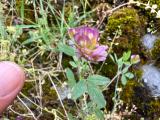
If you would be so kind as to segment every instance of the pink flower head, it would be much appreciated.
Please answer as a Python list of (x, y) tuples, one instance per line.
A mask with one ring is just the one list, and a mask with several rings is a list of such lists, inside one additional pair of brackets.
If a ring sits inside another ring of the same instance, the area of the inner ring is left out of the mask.
[(74, 38), (75, 42), (75, 44), (77, 51), (79, 57), (83, 57), (88, 60), (95, 62), (100, 61), (105, 61), (106, 57), (107, 57), (107, 53), (106, 51), (108, 48), (108, 46), (100, 45), (98, 42), (99, 35), (99, 31), (95, 28), (93, 28), (85, 26), (80, 26), (82, 27), (73, 28), (69, 29), (68, 32), (71, 38)]
[(140, 56), (138, 55), (131, 55), (131, 62), (132, 64), (136, 64), (136, 63), (140, 62)]

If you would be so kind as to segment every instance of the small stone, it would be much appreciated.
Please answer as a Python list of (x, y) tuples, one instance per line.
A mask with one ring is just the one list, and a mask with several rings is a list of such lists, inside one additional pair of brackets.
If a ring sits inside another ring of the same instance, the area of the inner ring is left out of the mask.
[(143, 36), (142, 41), (143, 45), (148, 49), (150, 49), (148, 50), (152, 49), (157, 38), (157, 36), (151, 34), (147, 34)]
[(143, 73), (142, 78), (145, 84), (149, 89), (151, 92), (152, 96), (157, 97), (159, 97), (160, 95), (160, 72), (158, 68), (152, 65), (145, 65), (141, 68), (143, 69)]

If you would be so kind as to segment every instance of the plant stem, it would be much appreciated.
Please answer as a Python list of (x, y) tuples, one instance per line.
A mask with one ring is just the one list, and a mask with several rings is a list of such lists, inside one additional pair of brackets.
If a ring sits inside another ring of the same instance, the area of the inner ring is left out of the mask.
[(49, 73), (48, 76), (57, 94), (59, 100), (64, 111), (67, 118), (67, 120), (69, 120), (69, 117), (67, 112), (62, 101), (57, 89), (56, 86), (53, 81)]

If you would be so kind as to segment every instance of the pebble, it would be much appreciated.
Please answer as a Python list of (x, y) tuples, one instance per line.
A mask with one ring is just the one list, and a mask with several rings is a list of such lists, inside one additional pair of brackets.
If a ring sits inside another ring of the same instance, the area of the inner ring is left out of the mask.
[(157, 36), (151, 34), (147, 34), (142, 37), (142, 41), (143, 45), (147, 48), (145, 49), (149, 49), (149, 50), (153, 48), (154, 44), (157, 39)]
[(149, 65), (145, 65), (142, 67), (143, 71), (143, 73), (142, 78), (145, 84), (146, 86), (147, 84), (147, 86), (151, 92), (152, 96), (155, 97), (160, 97), (160, 70), (156, 67), (151, 64)]

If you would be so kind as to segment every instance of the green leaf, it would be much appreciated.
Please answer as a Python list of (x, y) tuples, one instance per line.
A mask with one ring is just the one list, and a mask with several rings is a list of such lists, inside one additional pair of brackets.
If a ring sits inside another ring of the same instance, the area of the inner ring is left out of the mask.
[(94, 101), (88, 101), (87, 104), (87, 108), (88, 112), (91, 112), (89, 113), (93, 112), (93, 108), (94, 110), (96, 106), (95, 107), (95, 103), (92, 102)]
[(72, 61), (69, 62), (69, 63), (73, 68), (77, 68), (78, 67), (76, 63)]
[(134, 78), (134, 74), (130, 72), (126, 72), (128, 73), (125, 73), (125, 76), (130, 79)]
[(21, 1), (21, 5), (20, 12), (22, 21), (24, 21), (24, 8), (25, 4), (24, 6), (24, 0)]
[(22, 44), (25, 45), (33, 42), (37, 42), (37, 40), (41, 39), (41, 36), (36, 37), (25, 40)]
[(97, 87), (97, 86), (91, 83), (88, 83), (88, 87), (87, 90), (90, 97), (93, 102), (97, 104), (97, 106), (99, 109), (105, 107), (106, 103), (106, 102), (103, 95), (101, 90), (98, 88)]
[(114, 56), (116, 63), (118, 59), (116, 54), (114, 52)]
[(109, 55), (113, 62), (115, 63), (116, 61), (112, 55), (111, 54)]
[(75, 100), (81, 96), (85, 93), (87, 89), (86, 85), (85, 80), (81, 80), (77, 83), (75, 83), (77, 84), (73, 87), (72, 92), (71, 94), (73, 99)]
[(126, 75), (122, 75), (121, 81), (122, 85), (126, 85), (127, 81), (126, 77), (124, 76)]
[(95, 109), (95, 113), (98, 119), (99, 118), (100, 120), (104, 120), (104, 116), (103, 112), (99, 109)]
[(38, 25), (16, 25), (17, 30), (18, 29), (29, 28), (38, 28), (40, 26)]
[(60, 52), (64, 52), (66, 54), (70, 56), (75, 56), (75, 50), (71, 47), (62, 43), (60, 43), (59, 45), (58, 43), (58, 48)]
[(71, 113), (68, 113), (69, 120), (78, 120), (78, 119), (74, 117)]
[(123, 63), (128, 66), (132, 64), (131, 63), (127, 61)]
[(70, 87), (71, 89), (76, 83), (76, 82), (73, 72), (72, 73), (71, 69), (67, 68), (66, 71), (66, 75), (68, 80), (68, 84)]
[(129, 52), (124, 52), (123, 55), (123, 61), (125, 61), (129, 60), (131, 53), (131, 51), (127, 51)]
[(125, 68), (123, 68), (122, 73), (126, 73), (128, 71), (129, 67), (130, 66), (125, 66)]
[(74, 62), (78, 62), (79, 60), (77, 56), (73, 56), (73, 58)]
[(117, 60), (118, 68), (121, 68), (123, 64), (123, 62), (122, 58), (121, 58)]
[(87, 79), (87, 81), (95, 84), (96, 85), (107, 85), (110, 81), (110, 79), (106, 77), (99, 75), (91, 75), (93, 76), (89, 76)]

